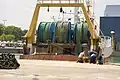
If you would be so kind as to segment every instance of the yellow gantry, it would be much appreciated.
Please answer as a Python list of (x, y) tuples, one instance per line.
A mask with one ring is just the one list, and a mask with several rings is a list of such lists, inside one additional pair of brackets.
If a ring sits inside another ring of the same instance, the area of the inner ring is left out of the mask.
[(41, 7), (81, 7), (83, 11), (86, 21), (88, 25), (88, 30), (90, 31), (91, 37), (93, 40), (96, 39), (98, 39), (98, 37), (96, 33), (95, 32), (93, 25), (90, 20), (89, 16), (85, 7), (84, 3), (37, 3), (36, 6), (32, 19), (29, 30), (25, 36), (26, 39), (28, 44), (32, 44), (34, 40), (36, 28), (37, 20), (38, 20), (38, 16), (40, 8)]
[(26, 38), (28, 44), (29, 44), (33, 43), (35, 35), (36, 27), (38, 18), (39, 12), (40, 7), (39, 4), (37, 4), (33, 15), (32, 20), (30, 25), (29, 30), (24, 37)]

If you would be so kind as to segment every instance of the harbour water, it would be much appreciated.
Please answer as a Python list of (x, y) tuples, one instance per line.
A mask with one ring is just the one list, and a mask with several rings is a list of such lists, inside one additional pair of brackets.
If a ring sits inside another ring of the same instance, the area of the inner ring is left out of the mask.
[(120, 63), (120, 57), (111, 57), (110, 60), (110, 62), (115, 63)]

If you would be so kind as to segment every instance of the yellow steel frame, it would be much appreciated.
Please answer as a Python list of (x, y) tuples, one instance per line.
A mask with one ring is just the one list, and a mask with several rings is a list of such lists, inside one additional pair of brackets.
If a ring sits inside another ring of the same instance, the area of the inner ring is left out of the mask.
[(32, 19), (29, 30), (25, 36), (26, 40), (27, 38), (27, 42), (28, 44), (32, 44), (34, 40), (34, 36), (36, 35), (34, 35), (36, 28), (37, 21), (40, 7), (49, 7), (47, 6), (52, 7), (81, 7), (83, 11), (86, 21), (88, 25), (88, 29), (89, 29), (91, 35), (91, 39), (94, 40), (98, 39), (98, 37), (95, 32), (94, 28), (91, 22), (86, 9), (84, 3), (37, 3), (36, 6)]

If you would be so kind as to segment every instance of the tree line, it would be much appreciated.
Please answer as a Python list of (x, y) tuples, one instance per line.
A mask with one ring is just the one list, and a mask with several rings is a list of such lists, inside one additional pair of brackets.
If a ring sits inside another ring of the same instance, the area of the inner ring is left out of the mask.
[(20, 28), (12, 25), (10, 26), (6, 26), (2, 24), (0, 24), (0, 40), (3, 41), (15, 41), (22, 40), (23, 36), (27, 33), (27, 30), (23, 30)]

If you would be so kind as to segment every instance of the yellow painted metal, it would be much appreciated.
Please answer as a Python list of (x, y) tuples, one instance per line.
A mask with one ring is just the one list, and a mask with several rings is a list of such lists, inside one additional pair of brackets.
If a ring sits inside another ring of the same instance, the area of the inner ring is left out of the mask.
[(27, 38), (27, 43), (29, 44), (33, 43), (35, 35), (36, 26), (39, 12), (40, 8), (40, 6), (41, 5), (37, 4), (33, 15), (32, 20), (30, 25), (29, 30), (24, 37)]
[(84, 3), (36, 3), (41, 7), (49, 7), (47, 6), (52, 7), (82, 7), (80, 6), (84, 5)]
[(91, 51), (96, 50), (96, 45), (95, 47), (96, 41), (95, 39), (91, 39)]
[(94, 43), (92, 38), (91, 41), (91, 45), (90, 47), (91, 49), (90, 48), (91, 52), (94, 48)]
[(52, 7), (81, 7), (83, 11), (84, 15), (88, 25), (88, 29), (90, 32), (92, 40), (93, 39), (98, 39), (97, 34), (96, 36), (95, 31), (89, 17), (85, 7), (84, 3), (37, 3), (33, 16), (30, 26), (30, 28), (28, 32), (25, 36), (27, 38), (27, 42), (32, 44), (34, 39), (34, 34), (36, 27), (37, 20), (38, 18), (39, 8), (42, 7), (49, 7), (47, 6)]
[(81, 7), (82, 8), (84, 15), (88, 25), (88, 29), (90, 32), (92, 39), (98, 39), (98, 38), (97, 34), (96, 34), (93, 26), (91, 21), (90, 20), (90, 19), (87, 12), (85, 7), (83, 3)]

